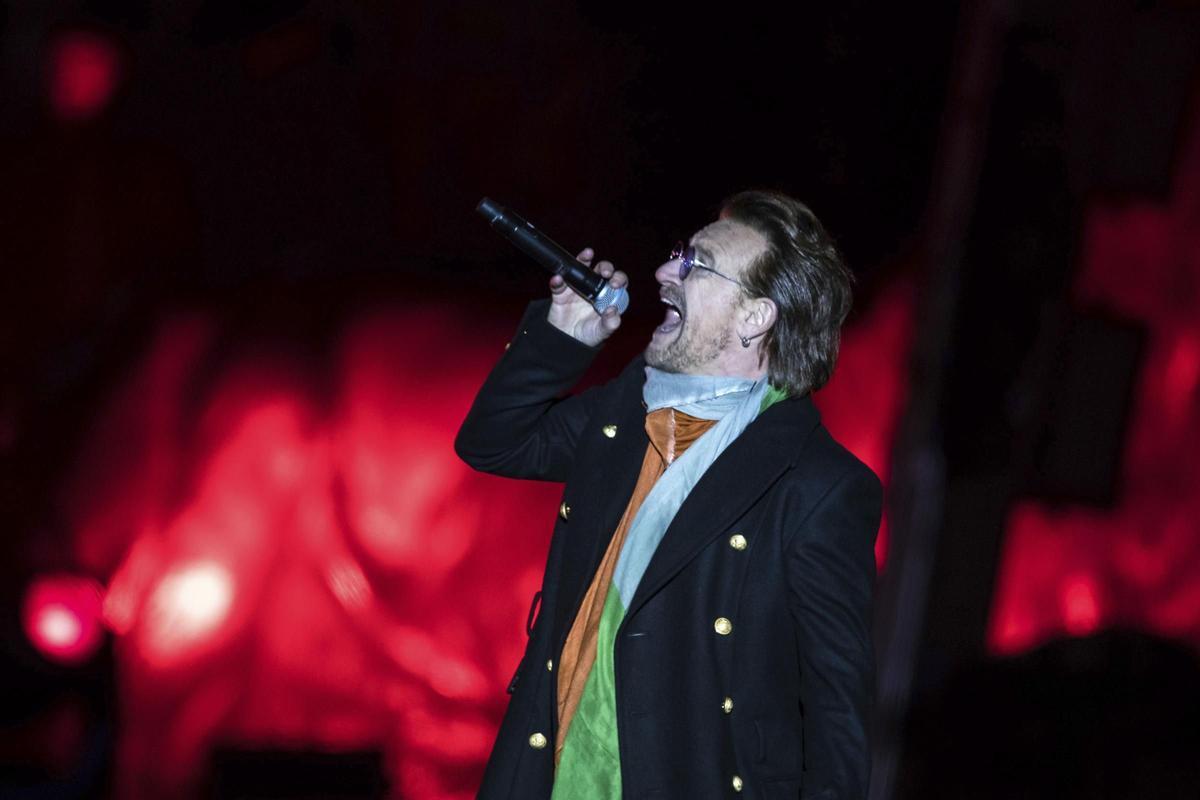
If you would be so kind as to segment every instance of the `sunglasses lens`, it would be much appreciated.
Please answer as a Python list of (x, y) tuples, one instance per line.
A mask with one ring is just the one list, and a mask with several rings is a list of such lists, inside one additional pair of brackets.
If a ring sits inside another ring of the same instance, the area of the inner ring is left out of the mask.
[(688, 246), (682, 250), (680, 257), (681, 258), (678, 276), (681, 281), (687, 278), (693, 269), (695, 252), (694, 247)]
[(686, 247), (681, 240), (675, 246), (671, 252), (670, 256), (670, 260), (680, 260), (680, 264), (678, 270), (678, 278), (683, 281), (690, 272), (692, 267), (690, 255), (691, 247)]

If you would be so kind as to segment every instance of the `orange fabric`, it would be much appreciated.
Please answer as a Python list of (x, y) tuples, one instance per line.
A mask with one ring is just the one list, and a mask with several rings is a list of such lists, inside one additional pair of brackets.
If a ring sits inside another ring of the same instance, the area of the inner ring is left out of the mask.
[(595, 661), (600, 620), (622, 547), (636, 514), (649, 492), (668, 466), (705, 432), (714, 425), (716, 421), (697, 418), (666, 407), (647, 414), (645, 425), (650, 440), (634, 490), (568, 634), (558, 663), (558, 727), (555, 746), (555, 764), (559, 762), (569, 725), (578, 707), (588, 676)]

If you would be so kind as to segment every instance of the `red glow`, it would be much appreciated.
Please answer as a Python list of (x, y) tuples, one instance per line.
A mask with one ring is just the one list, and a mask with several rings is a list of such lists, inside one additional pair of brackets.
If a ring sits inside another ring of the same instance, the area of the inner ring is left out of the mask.
[(1077, 305), (1106, 309), (1144, 322), (1150, 330), (1126, 438), (1118, 505), (1108, 512), (1025, 503), (1013, 510), (1008, 525), (993, 604), (988, 646), (997, 653), (1016, 653), (1062, 634), (1083, 635), (1108, 625), (1133, 626), (1200, 645), (1200, 492), (1200, 325), (1200, 105), (1184, 151), (1170, 203), (1161, 207), (1143, 203), (1098, 206), (1090, 211), (1084, 234), (1084, 260), (1073, 291)]
[(327, 573), (327, 580), (330, 588), (334, 595), (349, 611), (360, 611), (365, 609), (372, 598), (372, 591), (367, 579), (362, 570), (354, 561), (347, 559), (342, 559), (330, 566)]
[[(229, 362), (199, 393), (191, 381), (212, 340), (212, 327), (194, 317), (167, 324), (140, 370), (115, 395), (79, 460), (80, 470), (63, 503), (75, 521), (77, 557), (112, 574), (103, 612), (117, 639), (123, 726), (118, 751), (118, 797), (181, 796), (194, 784), (213, 741), (253, 745), (384, 749), (397, 796), (472, 797), (507, 697), (503, 691), (524, 649), (526, 610), (539, 584), (560, 486), (488, 477), (469, 470), (453, 453), (453, 437), (480, 383), (511, 334), (509, 320), (491, 324), (450, 308), (398, 309), (351, 323), (327, 369), (283, 357)], [(831, 426), (873, 467), (885, 472), (888, 450), (874, 438), (889, 435), (901, 396), (902, 358), (872, 356), (878, 346), (901, 351), (908, 327), (907, 292), (882, 297), (862, 329), (848, 333), (839, 379), (823, 394)]]
[(43, 608), (34, 625), (38, 637), (45, 646), (54, 649), (70, 648), (79, 642), (83, 633), (83, 624), (69, 608), (60, 604), (51, 604)]
[(26, 635), (44, 656), (53, 661), (66, 664), (75, 664), (88, 660), (98, 649), (103, 639), (103, 631), (100, 623), (101, 591), (99, 584), (92, 579), (66, 574), (57, 574), (38, 577), (27, 589), (24, 600), (22, 617)]
[[(838, 440), (888, 483), (891, 469), (891, 448), (897, 423), (906, 401), (909, 357), (913, 327), (914, 287), (907, 281), (898, 281), (878, 297), (857, 323), (844, 331), (837, 368), (831, 381), (813, 397), (821, 411), (824, 424)], [(888, 549), (888, 523), (886, 512), (875, 546), (877, 569), (883, 571)]]
[(49, 63), (49, 90), (51, 106), (60, 119), (75, 121), (94, 117), (107, 106), (117, 87), (120, 76), (120, 63), (116, 47), (108, 40), (92, 32), (76, 30), (59, 34), (51, 44)]
[(1065, 583), (1062, 595), (1062, 613), (1067, 631), (1076, 636), (1083, 636), (1095, 632), (1101, 617), (1096, 595), (1096, 587), (1090, 578), (1082, 576), (1069, 579)]
[(228, 569), (214, 562), (200, 562), (179, 567), (165, 575), (150, 596), (146, 610), (144, 646), (148, 655), (156, 660), (166, 659), (213, 633), (228, 616), (234, 595), (233, 579)]

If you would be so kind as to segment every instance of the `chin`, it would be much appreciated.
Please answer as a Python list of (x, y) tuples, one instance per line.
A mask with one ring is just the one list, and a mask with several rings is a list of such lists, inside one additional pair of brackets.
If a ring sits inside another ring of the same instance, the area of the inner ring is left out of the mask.
[(670, 344), (657, 346), (653, 341), (643, 353), (646, 364), (664, 372), (678, 373), (682, 372), (677, 359), (673, 358), (670, 349)]
[(678, 332), (667, 333), (655, 332), (651, 337), (644, 352), (644, 356), (648, 365), (661, 369), (669, 370), (672, 353), (672, 348), (676, 345), (678, 338)]

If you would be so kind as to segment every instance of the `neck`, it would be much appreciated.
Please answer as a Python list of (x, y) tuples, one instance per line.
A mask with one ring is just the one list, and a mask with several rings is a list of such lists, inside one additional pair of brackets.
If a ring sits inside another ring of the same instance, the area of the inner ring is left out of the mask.
[(700, 374), (747, 379), (757, 381), (766, 378), (769, 372), (769, 365), (766, 358), (760, 357), (760, 347), (758, 342), (754, 342), (751, 348), (742, 348), (738, 346), (736, 350), (727, 350), (713, 363), (701, 368)]

